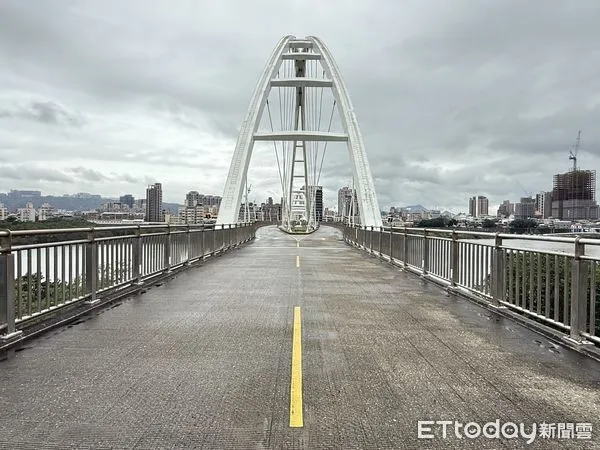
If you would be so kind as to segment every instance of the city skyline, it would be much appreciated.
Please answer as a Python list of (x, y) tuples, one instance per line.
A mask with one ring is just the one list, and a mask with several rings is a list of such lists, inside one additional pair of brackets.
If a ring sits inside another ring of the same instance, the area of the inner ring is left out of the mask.
[[(544, 6), (514, 1), (492, 3), (407, 1), (401, 4), (358, 1), (341, 12), (335, 5), (319, 4), (319, 16), (290, 2), (270, 5), (274, 27), (255, 27), (265, 17), (257, 5), (235, 5), (236, 14), (224, 3), (207, 9), (200, 2), (184, 9), (161, 1), (152, 8), (134, 0), (117, 8), (103, 2), (66, 7), (60, 2), (43, 2), (33, 10), (20, 2), (3, 2), (0, 6), (0, 57), (7, 63), (1, 66), (0, 127), (0, 190), (37, 188), (50, 193), (88, 191), (114, 197), (130, 192), (141, 198), (145, 185), (162, 182), (166, 201), (176, 203), (195, 186), (202, 185), (204, 191), (221, 195), (239, 127), (265, 60), (279, 37), (288, 33), (320, 35), (328, 43), (344, 75), (360, 123), (381, 207), (418, 204), (454, 211), (465, 210), (465, 200), (474, 194), (488, 196), (492, 212), (506, 199), (519, 199), (525, 192), (551, 191), (551, 175), (569, 169), (568, 153), (579, 129), (583, 130), (579, 167), (593, 169), (600, 164), (600, 136), (594, 124), (600, 119), (600, 62), (593, 50), (600, 34), (594, 27), (600, 4), (583, 0), (575, 4), (556, 2)], [(250, 199), (277, 198), (278, 173), (272, 147), (258, 146), (248, 177), (253, 186)], [(352, 182), (346, 148), (331, 146), (323, 167), (324, 207), (336, 207), (337, 189)], [(536, 17), (536, 30), (529, 27), (531, 17)]]

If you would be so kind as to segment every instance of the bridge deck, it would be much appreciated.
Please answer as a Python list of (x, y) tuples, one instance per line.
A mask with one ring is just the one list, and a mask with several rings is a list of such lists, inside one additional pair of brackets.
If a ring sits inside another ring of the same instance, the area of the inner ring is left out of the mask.
[[(0, 446), (7, 448), (304, 448), (414, 448), (418, 446), (488, 448), (525, 446), (524, 440), (417, 440), (417, 420), (432, 420), (537, 422), (594, 423), (594, 441), (537, 439), (532, 448), (595, 446), (600, 428), (600, 364), (550, 342), (510, 321), (496, 317), (466, 300), (446, 296), (443, 290), (344, 245), (337, 230), (325, 227), (310, 236), (293, 237), (271, 227), (259, 230), (255, 243), (179, 275), (173, 280), (68, 327), (35, 340), (0, 363)], [(288, 427), (293, 314), (294, 306), (301, 306), (304, 409), (304, 428)]]

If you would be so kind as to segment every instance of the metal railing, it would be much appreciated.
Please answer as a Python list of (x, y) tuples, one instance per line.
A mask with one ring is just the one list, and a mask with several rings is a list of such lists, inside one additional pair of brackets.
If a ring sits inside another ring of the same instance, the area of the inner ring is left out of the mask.
[(397, 228), (358, 227), (344, 227), (344, 240), (348, 243), (446, 286), (451, 290), (477, 297), (495, 307), (504, 308), (568, 334), (571, 339), (579, 343), (586, 342), (600, 343), (600, 239), (487, 233), (437, 229)]
[(104, 295), (134, 286), (140, 286), (147, 280), (197, 262), (251, 240), (255, 237), (256, 224), (205, 226), (199, 225), (176, 226), (164, 225), (142, 225), (68, 229), (30, 230), (16, 231), (0, 230), (0, 342), (12, 339), (22, 332), (18, 329), (29, 321), (41, 319), (60, 308), (80, 302), (95, 303)]

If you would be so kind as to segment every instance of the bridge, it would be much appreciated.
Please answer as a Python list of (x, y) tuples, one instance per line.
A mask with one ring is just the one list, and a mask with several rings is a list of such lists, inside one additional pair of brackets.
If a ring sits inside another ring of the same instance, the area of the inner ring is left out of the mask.
[(370, 168), (355, 112), (340, 71), (326, 45), (317, 36), (299, 40), (293, 36), (284, 36), (274, 49), (258, 82), (240, 131), (225, 186), (217, 221), (220, 225), (238, 221), (240, 204), (247, 180), (248, 170), (255, 142), (268, 141), (273, 143), (283, 200), (281, 228), (289, 233), (310, 233), (318, 227), (316, 208), (316, 196), (325, 154), (330, 143), (341, 142), (346, 144), (357, 193), (358, 213), (361, 223), (368, 226), (381, 226), (382, 220)]
[[(600, 306), (598, 293), (600, 241), (578, 237), (526, 236), (377, 226), (365, 212), (360, 226), (317, 226), (308, 234), (294, 234), (289, 224), (254, 223), (172, 226), (165, 224), (117, 226), (58, 230), (0, 231), (0, 445), (6, 448), (499, 448), (599, 448), (600, 404)], [(276, 49), (274, 60), (298, 58), (286, 51), (321, 42), (287, 37)], [(239, 169), (229, 170), (234, 200), (243, 193), (245, 155)], [(368, 183), (357, 187), (360, 212), (372, 205)], [(329, 55), (322, 46), (318, 56), (303, 56), (316, 59)], [(353, 130), (339, 132), (348, 143)], [(311, 133), (295, 130), (300, 141)], [(360, 149), (349, 155), (363, 162)]]

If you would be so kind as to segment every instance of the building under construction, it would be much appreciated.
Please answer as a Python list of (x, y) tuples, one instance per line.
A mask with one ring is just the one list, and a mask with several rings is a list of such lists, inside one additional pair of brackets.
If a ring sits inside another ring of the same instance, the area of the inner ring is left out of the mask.
[(561, 220), (594, 220), (599, 218), (599, 209), (595, 199), (596, 187), (596, 170), (580, 170), (576, 168), (566, 173), (560, 174), (555, 174), (553, 178), (552, 205), (552, 217)]

